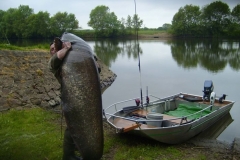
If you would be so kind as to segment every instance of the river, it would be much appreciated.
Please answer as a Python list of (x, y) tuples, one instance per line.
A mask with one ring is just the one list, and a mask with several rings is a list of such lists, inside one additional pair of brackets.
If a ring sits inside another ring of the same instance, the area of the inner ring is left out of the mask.
[[(203, 95), (204, 80), (212, 80), (214, 85), (214, 91), (219, 98), (223, 94), (227, 94), (227, 99), (235, 101), (235, 103), (229, 114), (208, 130), (201, 134), (207, 137), (228, 142), (232, 142), (236, 136), (240, 139), (240, 115), (239, 99), (240, 83), (240, 42), (236, 40), (213, 40), (203, 39), (173, 40), (165, 40), (156, 39), (152, 40), (139, 40), (138, 44), (135, 40), (117, 41), (106, 40), (100, 41), (88, 41), (96, 54), (117, 76), (115, 81), (103, 94), (103, 106), (104, 108), (116, 102), (137, 97), (140, 97), (140, 87), (143, 91), (143, 95), (146, 95), (146, 87), (148, 87), (148, 93), (159, 97), (163, 97), (182, 92), (187, 93)], [(138, 52), (140, 56), (140, 64), (141, 74), (139, 71), (139, 66)], [(136, 48), (139, 43), (139, 50)]]

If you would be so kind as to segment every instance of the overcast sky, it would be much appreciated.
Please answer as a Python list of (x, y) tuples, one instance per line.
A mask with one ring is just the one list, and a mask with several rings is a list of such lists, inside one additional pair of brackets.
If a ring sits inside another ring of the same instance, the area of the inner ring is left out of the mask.
[[(52, 16), (58, 12), (65, 12), (74, 14), (79, 22), (79, 26), (85, 29), (90, 28), (87, 24), (91, 10), (93, 10), (97, 6), (102, 5), (109, 6), (110, 12), (114, 12), (118, 19), (125, 18), (126, 20), (128, 15), (133, 16), (135, 12), (135, 5), (134, 0), (73, 0), (14, 0), (0, 0), (0, 9), (5, 11), (11, 8), (17, 8), (21, 5), (27, 5), (34, 10), (35, 14), (41, 11), (47, 11)], [(143, 27), (156, 28), (161, 27), (165, 23), (171, 23), (173, 17), (175, 13), (177, 13), (180, 7), (183, 7), (188, 4), (196, 5), (200, 7), (200, 8), (215, 1), (216, 0), (136, 0), (137, 13), (143, 21)], [(228, 4), (231, 10), (235, 5), (240, 4), (240, 0), (221, 0)]]

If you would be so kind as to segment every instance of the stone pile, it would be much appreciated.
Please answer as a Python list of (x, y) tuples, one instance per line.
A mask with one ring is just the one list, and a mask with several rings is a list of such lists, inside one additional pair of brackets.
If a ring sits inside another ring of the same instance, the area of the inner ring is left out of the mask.
[[(60, 105), (60, 86), (56, 79), (53, 75), (48, 69), (48, 61), (50, 57), (49, 53), (44, 51), (33, 51), (29, 52), (19, 51), (12, 51), (0, 50), (0, 111), (7, 110), (11, 108), (16, 108), (21, 109), (25, 107), (30, 107), (39, 106), (45, 108), (52, 108)], [(106, 89), (109, 86), (115, 81), (116, 75), (106, 66), (99, 59), (98, 62), (100, 64), (102, 72), (100, 74), (100, 81), (102, 90)]]

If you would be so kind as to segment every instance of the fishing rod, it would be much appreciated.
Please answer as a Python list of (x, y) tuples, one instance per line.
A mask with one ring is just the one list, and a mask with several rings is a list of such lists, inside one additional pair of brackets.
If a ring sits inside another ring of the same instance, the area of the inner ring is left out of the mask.
[(138, 58), (139, 62), (138, 62), (140, 77), (140, 89), (141, 103), (142, 108), (143, 106), (143, 102), (142, 87), (141, 72), (140, 59), (139, 48), (138, 37), (137, 22), (136, 6), (136, 0), (134, 0), (135, 6), (135, 31), (137, 43), (137, 48)]

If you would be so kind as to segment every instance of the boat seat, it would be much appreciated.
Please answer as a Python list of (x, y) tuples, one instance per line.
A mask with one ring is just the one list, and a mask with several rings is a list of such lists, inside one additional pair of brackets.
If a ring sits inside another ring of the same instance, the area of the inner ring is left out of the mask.
[(123, 107), (122, 110), (124, 113), (130, 113), (134, 111), (139, 110), (140, 107), (138, 106), (129, 106), (127, 107)]
[[(155, 126), (153, 126), (145, 124), (137, 124), (136, 122), (120, 118), (116, 117), (112, 120), (112, 122), (116, 127), (125, 129), (129, 131), (131, 131), (127, 129), (132, 127), (132, 130), (138, 127), (140, 127), (142, 129), (151, 128), (155, 128)], [(135, 126), (138, 125), (140, 126)]]
[[(144, 110), (140, 109), (142, 110), (137, 110), (132, 112), (133, 114), (137, 114), (142, 116), (146, 116), (148, 113), (148, 111)], [(178, 117), (170, 116), (165, 114), (161, 114), (163, 115), (163, 120), (165, 120), (177, 118)], [(181, 123), (181, 119), (176, 119), (174, 120), (168, 120), (171, 122), (175, 124), (180, 124)]]

